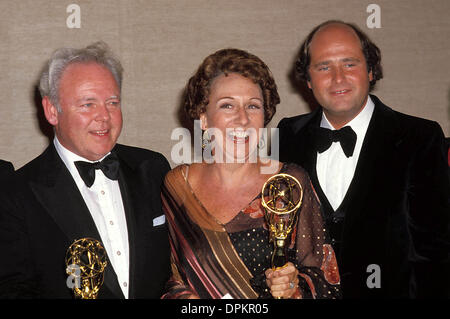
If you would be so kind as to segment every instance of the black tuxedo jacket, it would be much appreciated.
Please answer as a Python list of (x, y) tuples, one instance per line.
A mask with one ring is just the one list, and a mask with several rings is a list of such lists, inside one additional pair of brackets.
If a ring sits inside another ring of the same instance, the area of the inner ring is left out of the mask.
[[(0, 249), (2, 256), (0, 260), (0, 297), (22, 298), (72, 298), (72, 291), (66, 286), (65, 261), (66, 250), (74, 240), (86, 237), (101, 239), (90, 213), (69, 171), (51, 144), (41, 155), (16, 172), (13, 185), (0, 193)], [(170, 256), (166, 224), (153, 226), (153, 218), (163, 215), (160, 196), (160, 187), (164, 177), (170, 168), (168, 162), (161, 154), (147, 150), (117, 144), (113, 150), (120, 160), (120, 172), (119, 183), (124, 205), (128, 230), (130, 258), (129, 298), (159, 298), (170, 273)], [(107, 265), (105, 273), (104, 283), (97, 298), (124, 298), (112, 265)]]
[(6, 161), (2, 160), (0, 160), (0, 176), (3, 177), (7, 177), (11, 175), (14, 171), (14, 167), (11, 162)]
[[(341, 276), (341, 282), (344, 298), (367, 298), (376, 297), (387, 298), (448, 297), (450, 264), (448, 260), (450, 248), (449, 239), (450, 189), (443, 132), (437, 123), (399, 113), (386, 106), (376, 96), (371, 96), (375, 107), (363, 144), (353, 179), (340, 207), (335, 212), (323, 192), (318, 181), (316, 170), (317, 152), (314, 148), (312, 128), (320, 125), (322, 112), (320, 108), (311, 113), (281, 120), (279, 124), (280, 134), (280, 160), (297, 163), (307, 170), (322, 204), (329, 235), (336, 253)], [(376, 274), (381, 275), (380, 288), (375, 278)]]

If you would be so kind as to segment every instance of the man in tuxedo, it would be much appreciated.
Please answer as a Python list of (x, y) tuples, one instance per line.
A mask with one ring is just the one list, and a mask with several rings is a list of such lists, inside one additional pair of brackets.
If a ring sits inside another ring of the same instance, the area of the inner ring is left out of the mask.
[(449, 198), (450, 190), (447, 165), (445, 160), (444, 135), (438, 123), (399, 113), (386, 106), (376, 96), (368, 94), (376, 81), (382, 78), (379, 48), (354, 25), (338, 21), (328, 21), (313, 29), (303, 44), (296, 65), (296, 73), (312, 91), (320, 107), (308, 114), (282, 119), (278, 125), (280, 132), (280, 160), (297, 163), (307, 170), (321, 202), (331, 242), (336, 253), (341, 277), (341, 285), (344, 298), (386, 298), (447, 297), (449, 286)]
[(66, 48), (55, 51), (40, 79), (40, 89), (45, 117), (54, 128), (55, 138), (42, 154), (17, 171), (14, 186), (1, 192), (0, 217), (0, 296), (15, 298), (72, 298), (73, 292), (69, 288), (77, 284), (75, 278), (66, 274), (65, 258), (67, 249), (76, 240), (83, 238), (92, 238), (100, 241), (106, 251), (107, 261), (103, 283), (97, 298), (160, 298), (169, 275), (170, 268), (167, 230), (160, 200), (160, 187), (170, 165), (161, 154), (148, 150), (122, 145), (116, 143), (122, 128), (121, 93), (122, 66), (102, 41), (81, 49)]

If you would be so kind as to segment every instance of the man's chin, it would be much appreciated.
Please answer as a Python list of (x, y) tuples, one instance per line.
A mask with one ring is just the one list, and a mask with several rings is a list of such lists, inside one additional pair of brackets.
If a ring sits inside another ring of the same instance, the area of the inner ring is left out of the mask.
[(115, 144), (111, 145), (94, 149), (89, 152), (87, 152), (89, 157), (86, 157), (87, 159), (92, 161), (96, 161), (100, 160), (112, 150)]

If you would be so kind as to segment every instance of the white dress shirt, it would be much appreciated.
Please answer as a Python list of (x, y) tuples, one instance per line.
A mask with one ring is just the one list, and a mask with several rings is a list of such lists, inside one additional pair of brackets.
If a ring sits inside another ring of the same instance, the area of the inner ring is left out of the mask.
[(88, 208), (100, 235), (104, 247), (114, 270), (117, 275), (119, 283), (125, 297), (128, 298), (129, 273), (129, 248), (127, 226), (125, 214), (119, 184), (117, 180), (115, 181), (108, 179), (101, 170), (95, 170), (95, 180), (93, 185), (89, 189), (85, 184), (80, 175), (74, 163), (76, 161), (83, 161), (92, 162), (77, 155), (62, 146), (55, 135), (54, 142), (55, 148), (71, 174)]
[[(348, 158), (345, 155), (339, 142), (333, 142), (329, 149), (317, 155), (316, 168), (318, 178), (320, 185), (335, 212), (342, 202), (353, 178), (364, 139), (374, 108), (374, 104), (369, 95), (364, 107), (358, 115), (344, 126), (349, 126), (355, 131), (357, 138), (353, 155)], [(328, 129), (335, 130), (323, 112), (320, 126)]]

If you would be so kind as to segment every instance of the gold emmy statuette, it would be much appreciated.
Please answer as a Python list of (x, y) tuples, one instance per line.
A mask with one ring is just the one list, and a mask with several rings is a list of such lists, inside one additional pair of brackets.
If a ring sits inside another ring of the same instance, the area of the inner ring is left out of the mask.
[(70, 245), (66, 253), (65, 261), (66, 265), (66, 272), (69, 276), (67, 281), (68, 287), (73, 289), (74, 293), (76, 299), (96, 299), (99, 291), (104, 279), (104, 271), (107, 265), (106, 256), (106, 252), (102, 245), (98, 240), (90, 238), (81, 238)]
[(296, 223), (298, 216), (299, 209), (302, 203), (303, 191), (301, 184), (296, 178), (288, 174), (281, 173), (273, 176), (267, 180), (262, 189), (262, 198), (261, 202), (265, 212), (265, 217), (269, 230), (270, 236), (270, 240), (274, 245), (274, 251), (272, 255), (272, 269), (276, 270), (284, 267), (287, 263), (286, 248), (289, 244), (292, 230)]

